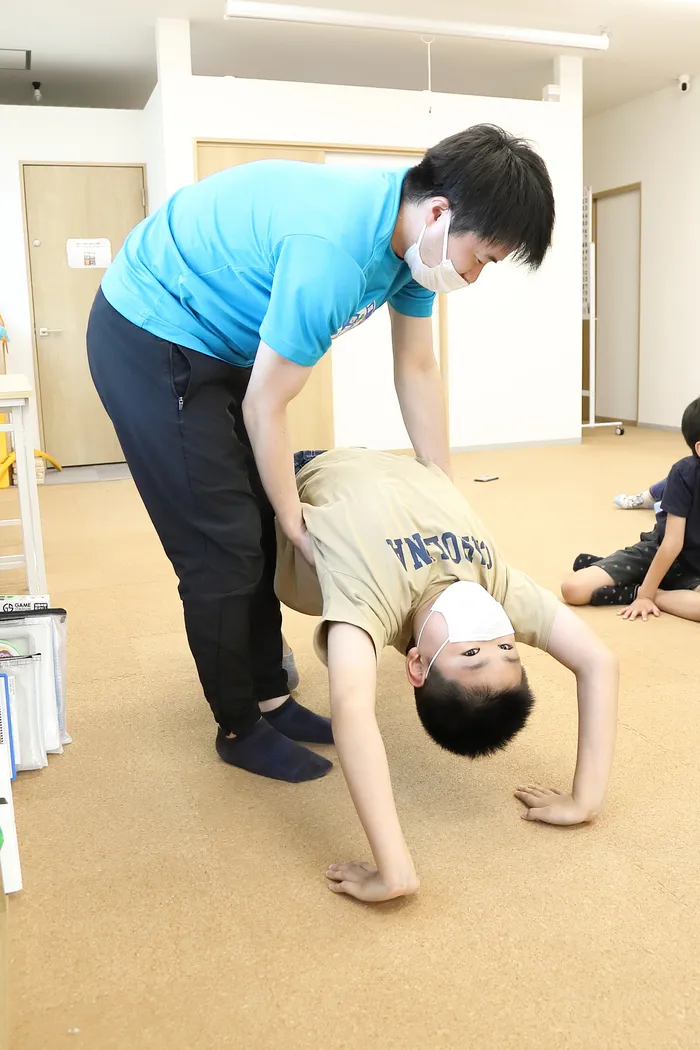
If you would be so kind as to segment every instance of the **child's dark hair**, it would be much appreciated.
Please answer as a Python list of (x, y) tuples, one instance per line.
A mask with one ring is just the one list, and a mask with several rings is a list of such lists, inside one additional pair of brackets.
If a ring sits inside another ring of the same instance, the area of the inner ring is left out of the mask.
[(536, 269), (540, 266), (550, 245), (555, 215), (555, 208), (551, 181), (544, 161), (526, 142), (493, 125), (482, 124), (473, 126), (442, 141), (428, 150), (421, 162), (406, 173), (403, 185), (403, 199), (410, 202), (420, 202), (436, 196), (444, 196), (449, 201), (452, 212), (450, 231), (456, 234), (472, 233), (490, 243), (513, 251), (515, 260)]
[(434, 667), (424, 685), (414, 689), (418, 715), (426, 731), (436, 743), (448, 751), (473, 758), (493, 754), (506, 747), (509, 741), (524, 727), (535, 700), (524, 669), (520, 683), (514, 687), (500, 691), (486, 686), (476, 686), (470, 689), (452, 680), (447, 679)]
[(696, 445), (700, 440), (700, 398), (698, 398), (687, 406), (682, 417), (681, 428), (684, 439), (694, 455), (697, 457)]

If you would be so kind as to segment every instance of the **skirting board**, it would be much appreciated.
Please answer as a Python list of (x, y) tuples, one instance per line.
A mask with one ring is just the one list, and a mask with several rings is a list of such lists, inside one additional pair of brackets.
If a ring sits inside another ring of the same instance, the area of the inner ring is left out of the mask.
[(551, 446), (578, 445), (582, 443), (582, 437), (567, 439), (557, 439), (538, 441), (515, 442), (453, 447), (450, 448), (450, 452), (454, 454), (483, 451), (490, 451)]
[(654, 429), (668, 432), (679, 433), (681, 432), (681, 428), (676, 426), (669, 426), (657, 424), (639, 422), (637, 426), (641, 428), (650, 429)]

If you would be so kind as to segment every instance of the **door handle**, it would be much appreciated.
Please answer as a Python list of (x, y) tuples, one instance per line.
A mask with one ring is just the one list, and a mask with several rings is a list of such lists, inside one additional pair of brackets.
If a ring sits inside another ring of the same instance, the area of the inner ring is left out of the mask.
[(38, 333), (40, 337), (45, 337), (51, 334), (57, 334), (62, 333), (63, 330), (59, 329), (51, 329), (44, 327), (40, 327)]

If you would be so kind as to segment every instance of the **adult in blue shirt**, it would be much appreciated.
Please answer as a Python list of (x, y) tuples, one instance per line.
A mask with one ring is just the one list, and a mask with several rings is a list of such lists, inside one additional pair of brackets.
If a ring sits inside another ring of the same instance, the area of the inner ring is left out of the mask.
[(435, 295), (474, 283), (485, 265), (511, 255), (536, 269), (550, 245), (554, 216), (552, 188), (544, 162), (526, 143), (491, 125), (480, 124), (431, 147), (417, 167), (401, 170), (312, 165), (271, 161), (239, 166), (182, 189), (131, 233), (103, 279), (88, 325), (88, 354), (94, 382), (113, 423), (138, 490), (178, 577), (188, 639), (206, 698), (218, 723), (217, 752), (225, 761), (255, 773), (293, 782), (324, 776), (332, 764), (301, 743), (332, 743), (331, 723), (290, 699), (282, 657), (281, 614), (273, 585), (276, 547), (274, 518), (311, 565), (314, 557), (295, 483), (285, 412), (334, 338), (388, 302), (391, 312), (396, 393), (415, 453), (450, 473), (444, 394), (432, 347), (431, 312)]

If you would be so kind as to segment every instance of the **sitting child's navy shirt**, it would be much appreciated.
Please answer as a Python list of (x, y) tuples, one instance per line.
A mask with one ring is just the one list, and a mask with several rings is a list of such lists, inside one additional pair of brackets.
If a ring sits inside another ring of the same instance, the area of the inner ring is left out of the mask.
[(695, 456), (688, 456), (675, 463), (669, 474), (661, 505), (661, 510), (657, 518), (657, 532), (661, 540), (665, 533), (667, 514), (686, 519), (686, 529), (683, 549), (680, 558), (700, 573), (700, 459)]

